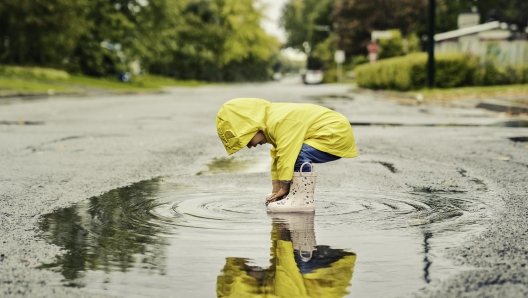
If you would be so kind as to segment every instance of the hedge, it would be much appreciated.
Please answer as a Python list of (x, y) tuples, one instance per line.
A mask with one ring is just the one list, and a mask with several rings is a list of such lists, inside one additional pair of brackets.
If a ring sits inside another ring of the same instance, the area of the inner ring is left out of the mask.
[[(357, 77), (357, 82), (360, 87), (376, 89), (390, 89), (403, 91), (421, 89), (426, 87), (427, 75), (427, 53), (415, 53), (405, 56), (392, 58), (381, 60), (373, 64), (367, 64), (361, 65), (355, 68), (355, 72)], [(435, 87), (440, 88), (449, 88), (473, 85), (478, 81), (478, 77), (483, 77), (479, 71), (478, 58), (462, 54), (437, 54), (435, 57), (435, 67), (436, 71), (435, 82)]]

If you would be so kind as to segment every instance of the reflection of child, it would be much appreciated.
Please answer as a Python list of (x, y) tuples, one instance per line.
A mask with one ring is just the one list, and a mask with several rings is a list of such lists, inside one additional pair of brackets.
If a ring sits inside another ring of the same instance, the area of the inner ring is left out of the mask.
[[(308, 174), (298, 173), (303, 163), (323, 163), (343, 158), (357, 157), (357, 153), (352, 129), (347, 119), (342, 115), (329, 109), (313, 104), (281, 103), (272, 103), (263, 99), (249, 98), (238, 98), (226, 102), (220, 109), (217, 115), (216, 123), (219, 136), (228, 154), (231, 155), (246, 146), (250, 148), (267, 143), (273, 145), (270, 152), (272, 157), (271, 172), (273, 189), (271, 195), (267, 198), (268, 210), (288, 212), (297, 211), (314, 211), (313, 190), (315, 186), (315, 173)], [(311, 166), (307, 165), (301, 168), (303, 172), (312, 171)], [(297, 188), (290, 190), (290, 184)], [(311, 189), (305, 185), (314, 185)]]
[(221, 275), (217, 277), (216, 291), (218, 297), (343, 297), (350, 293), (346, 290), (350, 286), (357, 257), (355, 253), (329, 247), (325, 245), (316, 246), (314, 227), (314, 213), (308, 213), (300, 214), (283, 213), (279, 218), (273, 218), (271, 235), (272, 245), (271, 249), (271, 267), (265, 268), (247, 265), (252, 261), (245, 258), (226, 258), (226, 262)]

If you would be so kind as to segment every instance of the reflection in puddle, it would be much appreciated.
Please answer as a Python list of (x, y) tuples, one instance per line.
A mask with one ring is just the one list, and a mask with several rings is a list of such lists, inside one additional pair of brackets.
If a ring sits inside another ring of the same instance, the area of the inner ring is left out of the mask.
[[(261, 198), (255, 196), (268, 190), (261, 189), (220, 186), (208, 182), (216, 177), (204, 175), (193, 177), (201, 188), (182, 187), (176, 178), (173, 184), (158, 178), (114, 190), (44, 216), (40, 224), (43, 237), (49, 242), (64, 248), (64, 254), (57, 256), (56, 262), (40, 266), (62, 273), (66, 285), (83, 287), (90, 292), (131, 297), (157, 296), (200, 297), (233, 296), (237, 293), (249, 293), (273, 296), (296, 297), (282, 293), (301, 293), (305, 297), (315, 296), (320, 291), (331, 297), (353, 296), (358, 297), (407, 297), (427, 283), (441, 280), (462, 270), (444, 259), (442, 249), (458, 245), (463, 238), (480, 229), (487, 216), (487, 193), (479, 192), (483, 197), (472, 197), (465, 193), (438, 192), (433, 189), (410, 193), (383, 193), (347, 185), (331, 190), (321, 188), (316, 197), (316, 214), (284, 214), (269, 216)], [(271, 260), (270, 255), (270, 220), (271, 224)]]
[(250, 173), (263, 172), (267, 170), (268, 164), (263, 162), (263, 160), (268, 160), (255, 157), (238, 158), (234, 157), (222, 157), (218, 158), (214, 158), (211, 162), (207, 164), (209, 170), (205, 171), (199, 171), (196, 175), (210, 174), (231, 173)]
[(266, 268), (248, 265), (250, 260), (243, 258), (228, 257), (220, 275), (217, 279), (217, 297), (251, 297), (255, 296), (284, 297), (343, 297), (350, 293), (346, 290), (351, 284), (356, 255), (352, 253), (322, 245), (317, 245), (314, 228), (314, 214), (289, 214), (273, 215), (271, 238), (272, 244), (270, 266)]
[(43, 231), (43, 237), (52, 243), (65, 248), (66, 253), (57, 257), (56, 263), (43, 265), (39, 267), (60, 271), (70, 286), (83, 286), (75, 281), (80, 278), (85, 271), (90, 270), (117, 271), (127, 272), (133, 267), (138, 267), (161, 274), (164, 270), (163, 247), (168, 243), (160, 235), (168, 232), (163, 223), (163, 218), (149, 212), (159, 204), (154, 198), (159, 189), (159, 178), (148, 181), (139, 182), (128, 187), (116, 189), (97, 197), (93, 197), (72, 207), (61, 209), (44, 216), (39, 226)]

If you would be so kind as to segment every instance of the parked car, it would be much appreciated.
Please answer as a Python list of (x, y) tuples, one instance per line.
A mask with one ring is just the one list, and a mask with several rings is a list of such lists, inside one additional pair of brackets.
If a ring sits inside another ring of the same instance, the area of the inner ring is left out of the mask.
[(318, 58), (311, 56), (307, 58), (306, 70), (303, 75), (302, 78), (304, 84), (319, 84), (323, 83), (323, 77), (324, 73), (323, 68), (323, 61)]
[(323, 83), (323, 76), (324, 74), (322, 70), (306, 70), (302, 77), (304, 85), (305, 84), (319, 84)]

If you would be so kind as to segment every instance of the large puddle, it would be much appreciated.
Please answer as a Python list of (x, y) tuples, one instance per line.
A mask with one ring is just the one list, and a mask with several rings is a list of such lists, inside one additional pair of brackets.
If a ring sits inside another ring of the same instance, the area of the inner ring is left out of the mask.
[[(267, 189), (202, 187), (194, 188), (157, 178), (114, 190), (44, 216), (40, 224), (45, 239), (65, 249), (54, 263), (40, 266), (62, 273), (65, 286), (83, 287), (92, 292), (131, 297), (254, 297), (391, 297), (408, 296), (428, 283), (437, 281), (465, 269), (456, 266), (442, 256), (442, 250), (459, 244), (461, 239), (478, 230), (487, 215), (486, 197), (490, 194), (482, 190), (482, 197), (469, 197), (464, 193), (440, 193), (417, 190), (411, 193), (381, 193), (368, 189), (342, 188), (330, 191), (320, 187), (316, 195), (316, 214), (267, 214), (262, 200), (254, 197), (266, 193)], [(199, 181), (207, 176), (196, 176)]]

